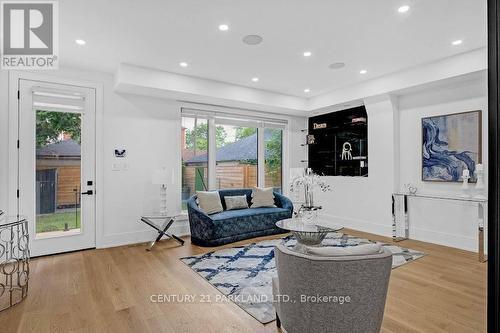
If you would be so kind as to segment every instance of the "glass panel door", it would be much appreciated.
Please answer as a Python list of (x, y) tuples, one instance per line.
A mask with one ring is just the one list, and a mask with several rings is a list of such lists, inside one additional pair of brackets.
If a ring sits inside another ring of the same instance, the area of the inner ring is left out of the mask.
[(195, 117), (182, 117), (181, 140), (182, 168), (182, 211), (187, 209), (186, 203), (189, 198), (198, 191), (208, 191), (208, 123), (207, 119)]
[(265, 172), (265, 187), (274, 187), (275, 191), (282, 193), (282, 148), (283, 134), (282, 129), (268, 128), (264, 128)]
[(95, 247), (95, 90), (91, 88), (81, 87), (20, 79), (19, 84), (19, 175), (18, 179), (19, 197), (19, 214), (28, 218), (31, 243), (31, 252), (33, 256), (57, 253)]

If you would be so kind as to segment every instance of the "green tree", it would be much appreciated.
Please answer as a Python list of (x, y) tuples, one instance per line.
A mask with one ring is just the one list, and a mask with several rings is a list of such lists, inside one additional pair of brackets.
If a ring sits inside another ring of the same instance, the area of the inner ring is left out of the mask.
[[(188, 149), (194, 149), (196, 140), (196, 149), (204, 151), (208, 150), (208, 125), (209, 124), (205, 123), (198, 124), (193, 130), (186, 129), (186, 144)], [(218, 148), (224, 145), (226, 141), (227, 134), (222, 126), (216, 126), (216, 145)]]
[(235, 132), (235, 141), (238, 141), (244, 138), (252, 135), (255, 134), (257, 129), (253, 127), (238, 127)]
[(38, 147), (44, 146), (51, 143), (58, 141), (59, 136), (63, 133), (67, 133), (71, 135), (72, 139), (81, 144), (81, 121), (80, 114), (72, 113), (67, 113), (44, 111), (37, 111), (36, 113), (36, 143)]

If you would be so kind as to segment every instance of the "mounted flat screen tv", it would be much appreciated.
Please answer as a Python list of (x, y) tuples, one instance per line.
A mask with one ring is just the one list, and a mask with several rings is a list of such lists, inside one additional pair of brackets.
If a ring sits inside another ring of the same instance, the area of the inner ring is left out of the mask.
[(320, 175), (331, 176), (347, 176), (368, 177), (368, 120), (366, 108), (363, 106), (348, 109), (320, 115), (309, 118), (307, 142), (308, 148), (308, 163), (310, 168), (316, 173)]

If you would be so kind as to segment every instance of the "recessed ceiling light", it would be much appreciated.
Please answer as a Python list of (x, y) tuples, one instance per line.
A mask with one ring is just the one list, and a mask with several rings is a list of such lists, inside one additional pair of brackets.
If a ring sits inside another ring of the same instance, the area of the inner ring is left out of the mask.
[(452, 45), (456, 46), (461, 44), (464, 42), (461, 40), (456, 40), (452, 42)]
[(254, 82), (258, 82), (259, 80), (259, 78), (257, 77), (253, 77), (251, 80)]
[(335, 62), (337, 63), (333, 63), (328, 66), (331, 69), (339, 69), (345, 67), (345, 63), (341, 62)]
[(220, 24), (222, 25), (218, 25), (220, 26), (218, 27), (220, 31), (225, 31), (229, 30), (229, 26), (226, 24)]
[(363, 69), (362, 71), (361, 69), (359, 73), (362, 74), (366, 74), (367, 72), (367, 70)]
[(312, 54), (312, 52), (310, 51), (305, 51), (304, 53), (303, 51), (303, 56), (306, 57), (310, 57)]
[(309, 90), (311, 89), (308, 88), (304, 89), (305, 94), (306, 93), (309, 93), (311, 91)]
[(242, 40), (245, 44), (251, 45), (255, 45), (260, 44), (263, 40), (263, 38), (261, 36), (257, 35), (246, 35), (248, 36), (244, 36)]
[(86, 41), (82, 39), (76, 39), (75, 42), (76, 44), (81, 45), (85, 45), (86, 43)]
[(188, 65), (188, 63), (186, 62), (181, 62), (180, 61), (179, 66), (183, 67), (187, 67)]
[(410, 7), (408, 5), (404, 5), (400, 7), (399, 6), (398, 11), (400, 13), (404, 13), (409, 11)]

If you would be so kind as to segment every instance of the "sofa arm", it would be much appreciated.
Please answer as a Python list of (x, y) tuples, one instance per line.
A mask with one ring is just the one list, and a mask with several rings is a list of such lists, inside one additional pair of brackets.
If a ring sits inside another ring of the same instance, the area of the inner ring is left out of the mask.
[(188, 199), (187, 203), (188, 215), (191, 233), (191, 235), (197, 238), (202, 239), (211, 239), (213, 234), (214, 226), (213, 220), (206, 213), (201, 210), (196, 202), (196, 194)]
[(285, 196), (279, 193), (275, 192), (274, 193), (276, 204), (278, 207), (290, 210), (290, 212), (293, 212), (293, 205), (292, 201)]

